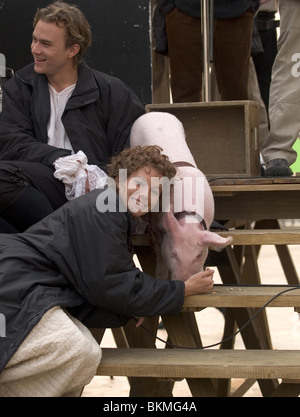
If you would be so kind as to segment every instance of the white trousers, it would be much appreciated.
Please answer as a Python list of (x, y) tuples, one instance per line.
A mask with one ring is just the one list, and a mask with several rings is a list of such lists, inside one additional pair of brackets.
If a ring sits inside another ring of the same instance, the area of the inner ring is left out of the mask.
[(287, 160), (290, 166), (295, 162), (297, 155), (292, 148), (298, 136), (300, 129), (300, 0), (279, 0), (280, 24), (280, 36), (278, 42), (278, 53), (275, 59), (272, 71), (272, 80), (270, 90), (269, 110), (270, 126), (270, 132), (261, 150), (263, 158), (266, 163), (275, 158), (283, 158)]
[(89, 383), (94, 376), (101, 359), (101, 348), (88, 329), (76, 319), (66, 313), (59, 307), (54, 307), (47, 312), (32, 330), (0, 374), (0, 397), (45, 397), (80, 396), (84, 386)]

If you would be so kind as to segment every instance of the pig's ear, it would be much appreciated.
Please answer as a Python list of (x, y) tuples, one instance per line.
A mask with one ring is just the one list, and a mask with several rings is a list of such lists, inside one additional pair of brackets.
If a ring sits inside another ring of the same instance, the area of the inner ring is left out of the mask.
[(163, 216), (163, 226), (165, 230), (169, 230), (171, 234), (171, 235), (175, 236), (176, 234), (180, 233), (181, 227), (179, 223), (175, 217), (171, 209)]
[(231, 243), (232, 239), (232, 237), (230, 236), (226, 238), (221, 237), (221, 236), (216, 233), (208, 231), (203, 231), (201, 234), (201, 244), (207, 246), (212, 250), (219, 251)]

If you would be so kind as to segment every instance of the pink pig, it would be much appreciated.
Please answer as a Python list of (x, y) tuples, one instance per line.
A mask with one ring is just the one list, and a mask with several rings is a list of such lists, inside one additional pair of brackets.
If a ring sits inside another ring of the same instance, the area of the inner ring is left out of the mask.
[(222, 238), (217, 234), (209, 231), (214, 215), (214, 203), (212, 191), (205, 176), (197, 167), (194, 159), (186, 143), (183, 125), (175, 116), (165, 112), (150, 112), (138, 118), (131, 129), (130, 146), (157, 145), (163, 149), (162, 153), (167, 154), (171, 162), (177, 166), (177, 173), (173, 182), (171, 201), (171, 207), (163, 215), (157, 227), (152, 229), (159, 238), (155, 242), (155, 248), (159, 247), (160, 251), (156, 250), (157, 260), (157, 275), (161, 277), (167, 277), (167, 270), (171, 271), (171, 278), (185, 281), (192, 275), (202, 270), (208, 254), (208, 248), (220, 249), (231, 243), (231, 238)]

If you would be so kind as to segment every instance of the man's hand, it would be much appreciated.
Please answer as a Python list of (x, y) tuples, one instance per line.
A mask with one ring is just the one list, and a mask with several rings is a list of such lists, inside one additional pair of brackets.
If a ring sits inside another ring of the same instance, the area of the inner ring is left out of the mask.
[(210, 293), (213, 287), (214, 281), (213, 282), (213, 277), (214, 271), (209, 269), (204, 270), (206, 271), (202, 271), (197, 273), (193, 275), (186, 281), (185, 282), (185, 296), (201, 294)]

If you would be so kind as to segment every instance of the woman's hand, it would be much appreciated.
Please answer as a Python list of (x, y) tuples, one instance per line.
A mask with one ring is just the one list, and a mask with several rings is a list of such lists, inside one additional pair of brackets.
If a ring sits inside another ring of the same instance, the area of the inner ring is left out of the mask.
[(201, 294), (210, 293), (213, 287), (214, 281), (213, 282), (213, 277), (214, 271), (210, 269), (205, 269), (207, 270), (203, 271), (197, 273), (193, 275), (186, 281), (185, 282), (185, 296)]

